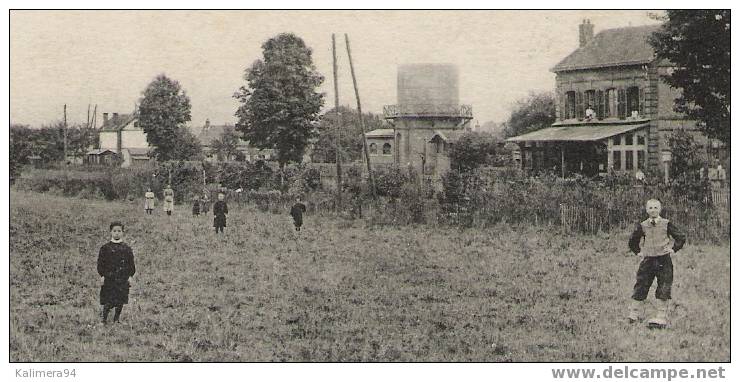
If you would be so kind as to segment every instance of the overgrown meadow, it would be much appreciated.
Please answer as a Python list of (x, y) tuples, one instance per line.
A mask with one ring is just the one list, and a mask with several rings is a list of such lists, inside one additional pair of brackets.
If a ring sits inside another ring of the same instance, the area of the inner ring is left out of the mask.
[[(649, 330), (644, 323), (629, 325), (624, 318), (639, 259), (626, 253), (628, 232), (583, 236), (561, 233), (557, 226), (499, 225), (485, 229), (460, 229), (430, 225), (391, 227), (369, 225), (362, 221), (308, 215), (303, 232), (295, 233), (287, 213), (273, 214), (231, 204), (226, 235), (218, 236), (212, 230), (212, 216), (191, 217), (190, 206), (180, 205), (169, 219), (159, 208), (152, 217), (145, 214), (141, 203), (78, 199), (11, 190), (10, 223), (10, 361), (418, 361), (730, 361), (730, 245), (688, 245), (674, 257), (675, 279), (669, 330)], [(135, 252), (137, 271), (120, 325), (99, 325), (97, 250), (109, 239), (108, 224), (114, 219), (126, 223), (126, 240)]]

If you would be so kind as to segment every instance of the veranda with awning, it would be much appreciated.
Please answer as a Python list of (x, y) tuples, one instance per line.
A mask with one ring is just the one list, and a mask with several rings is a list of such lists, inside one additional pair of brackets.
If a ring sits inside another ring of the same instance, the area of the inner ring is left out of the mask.
[(594, 123), (570, 125), (558, 125), (507, 139), (507, 141), (518, 143), (522, 152), (522, 167), (534, 170), (552, 170), (560, 173), (563, 177), (571, 173), (579, 173), (589, 176), (607, 172), (611, 168), (616, 171), (631, 171), (644, 167), (647, 148), (646, 132), (649, 122), (643, 120), (638, 123), (619, 124)]

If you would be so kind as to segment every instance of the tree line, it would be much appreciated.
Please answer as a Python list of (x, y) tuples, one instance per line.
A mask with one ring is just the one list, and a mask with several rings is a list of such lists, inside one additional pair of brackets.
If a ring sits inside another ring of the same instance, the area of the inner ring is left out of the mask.
[[(334, 162), (337, 152), (345, 162), (361, 159), (362, 137), (356, 112), (346, 106), (320, 114), (325, 95), (317, 90), (324, 80), (312, 62), (312, 50), (301, 38), (291, 33), (282, 33), (262, 43), (262, 58), (255, 60), (245, 71), (243, 78), (245, 82), (232, 96), (240, 103), (235, 113), (238, 123), (208, 144), (219, 159), (239, 158), (237, 147), (241, 138), (259, 149), (272, 149), (281, 168), (291, 162), (301, 162), (308, 148), (314, 146), (311, 156), (313, 161)], [(650, 40), (658, 58), (675, 63), (676, 69), (663, 78), (670, 86), (683, 89), (682, 95), (675, 103), (675, 109), (700, 121), (698, 127), (714, 138), (718, 138), (729, 147), (730, 141), (730, 37), (730, 11), (695, 11), (667, 11), (663, 26)], [(153, 148), (151, 155), (159, 161), (202, 158), (202, 149), (197, 139), (185, 125), (191, 121), (190, 98), (178, 82), (161, 73), (144, 90), (138, 106), (139, 122)], [(505, 124), (505, 136), (519, 135), (550, 126), (555, 120), (555, 97), (551, 92), (531, 94), (513, 104), (511, 116)], [(58, 124), (34, 131), (18, 126), (11, 128), (11, 166), (27, 161), (21, 154), (38, 155), (44, 161), (60, 160), (64, 153), (58, 139), (62, 133)], [(494, 163), (502, 146), (487, 134), (478, 133), (463, 138), (451, 154), (453, 165), (465, 167), (475, 163)], [(68, 129), (68, 150), (74, 155), (81, 155), (98, 139), (95, 133), (78, 126)], [(371, 129), (388, 127), (381, 116), (367, 113), (362, 117)], [(340, 123), (342, 128), (340, 141), (336, 143), (336, 129)]]

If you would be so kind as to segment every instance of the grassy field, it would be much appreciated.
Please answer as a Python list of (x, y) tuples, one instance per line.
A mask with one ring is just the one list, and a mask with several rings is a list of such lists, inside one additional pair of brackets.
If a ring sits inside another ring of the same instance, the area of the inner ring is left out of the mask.
[[(501, 225), (488, 230), (462, 230), (428, 226), (368, 227), (362, 222), (307, 216), (305, 230), (297, 235), (286, 215), (274, 215), (232, 205), (226, 236), (214, 235), (211, 216), (191, 217), (188, 206), (180, 206), (170, 219), (158, 209), (152, 217), (145, 214), (140, 204), (74, 199), (11, 191), (10, 239), (10, 361), (580, 361), (730, 361), (730, 245), (687, 245), (675, 258), (675, 279), (670, 328), (664, 331), (648, 330), (644, 324), (629, 325), (623, 317), (639, 259), (625, 255), (628, 232), (597, 236), (562, 236), (555, 227), (514, 227)], [(109, 239), (108, 224), (116, 218), (126, 222), (126, 241), (133, 247), (138, 268), (120, 325), (98, 325), (98, 292), (101, 281), (96, 272), (97, 249)]]

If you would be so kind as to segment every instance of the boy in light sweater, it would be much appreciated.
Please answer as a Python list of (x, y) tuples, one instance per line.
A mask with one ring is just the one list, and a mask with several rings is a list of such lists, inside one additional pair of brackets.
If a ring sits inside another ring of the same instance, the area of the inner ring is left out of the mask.
[(657, 288), (655, 294), (658, 304), (658, 310), (656, 315), (647, 321), (650, 328), (665, 328), (667, 324), (667, 317), (673, 279), (673, 267), (671, 256), (682, 248), (686, 239), (684, 234), (678, 230), (674, 223), (660, 216), (662, 208), (660, 201), (653, 199), (646, 201), (646, 211), (649, 218), (637, 224), (629, 240), (629, 247), (632, 252), (642, 257), (637, 273), (628, 316), (630, 323), (639, 320), (643, 302), (646, 298), (654, 279), (657, 279)]

